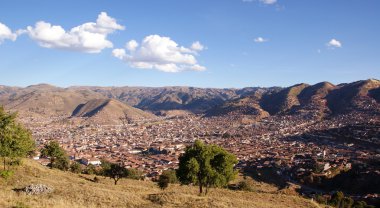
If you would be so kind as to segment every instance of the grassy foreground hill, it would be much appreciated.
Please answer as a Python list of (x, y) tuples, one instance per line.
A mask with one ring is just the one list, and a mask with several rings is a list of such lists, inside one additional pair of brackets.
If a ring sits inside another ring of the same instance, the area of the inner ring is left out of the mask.
[[(97, 207), (269, 207), (277, 208), (286, 207), (319, 207), (316, 203), (296, 195), (286, 194), (281, 191), (275, 191), (265, 187), (268, 185), (257, 183), (256, 191), (252, 192), (236, 191), (221, 189), (212, 189), (207, 196), (198, 196), (198, 188), (189, 186), (172, 185), (164, 191), (160, 190), (155, 183), (148, 181), (142, 181), (122, 179), (116, 187), (111, 179), (101, 177), (98, 183), (90, 181), (94, 176), (75, 174), (58, 170), (52, 170), (45, 167), (34, 161), (28, 160), (23, 160), (23, 164), (17, 168), (15, 175), (7, 181), (0, 179), (0, 207), (53, 207), (64, 208), (68, 207), (72, 208)], [(12, 189), (22, 188), (31, 184), (46, 184), (54, 189), (53, 193), (38, 195), (27, 195), (22, 192), (17, 192)]]

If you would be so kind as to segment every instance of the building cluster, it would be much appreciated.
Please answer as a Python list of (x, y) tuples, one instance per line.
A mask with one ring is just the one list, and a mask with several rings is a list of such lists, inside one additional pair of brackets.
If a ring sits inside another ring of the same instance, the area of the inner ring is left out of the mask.
[[(165, 169), (175, 169), (178, 165), (178, 159), (188, 145), (192, 144), (196, 139), (200, 139), (207, 143), (220, 145), (236, 155), (239, 161), (236, 167), (241, 169), (248, 168), (276, 168), (278, 175), (294, 180), (305, 180), (305, 176), (312, 174), (328, 176), (334, 174), (338, 171), (350, 169), (352, 164), (372, 159), (380, 160), (380, 123), (379, 118), (369, 117), (361, 113), (344, 116), (338, 116), (328, 119), (306, 119), (301, 116), (272, 116), (259, 121), (243, 123), (238, 119), (230, 119), (226, 117), (215, 117), (207, 118), (191, 115), (162, 118), (148, 121), (132, 122), (121, 125), (100, 125), (87, 123), (79, 119), (54, 118), (41, 120), (23, 121), (31, 130), (40, 148), (51, 140), (57, 140), (67, 152), (71, 159), (80, 161), (85, 165), (99, 165), (102, 160), (121, 164), (128, 168), (135, 168), (144, 172), (146, 177), (153, 178), (160, 174)], [(380, 177), (380, 167), (368, 167), (367, 171), (375, 171)]]

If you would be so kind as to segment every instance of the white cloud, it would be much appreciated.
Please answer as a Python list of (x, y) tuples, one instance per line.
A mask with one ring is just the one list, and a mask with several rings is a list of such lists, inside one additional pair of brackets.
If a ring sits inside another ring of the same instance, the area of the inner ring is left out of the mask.
[(114, 57), (118, 58), (128, 63), (132, 67), (144, 69), (155, 69), (166, 72), (178, 72), (187, 70), (202, 71), (206, 69), (205, 67), (198, 64), (194, 54), (197, 54), (197, 52), (205, 48), (199, 41), (193, 43), (191, 48), (180, 46), (168, 37), (162, 37), (158, 35), (149, 35), (143, 39), (140, 45), (134, 40), (129, 41), (126, 45), (127, 52), (125, 49), (114, 49), (112, 53)]
[(136, 49), (139, 45), (137, 42), (138, 41), (132, 40), (130, 41), (126, 44), (126, 48), (130, 51), (135, 51)]
[(254, 39), (254, 42), (259, 43), (267, 42), (269, 40), (262, 37), (258, 37)]
[(16, 40), (18, 34), (12, 32), (10, 28), (9, 28), (4, 24), (0, 22), (0, 45), (4, 40), (8, 39), (14, 41)]
[(266, 4), (274, 4), (278, 1), (276, 0), (259, 0), (261, 3)]
[(205, 47), (198, 41), (194, 42), (191, 46), (191, 49), (195, 51), (201, 51), (205, 49)]
[(277, 0), (241, 0), (244, 2), (250, 2), (259, 1), (261, 3), (269, 5), (277, 3)]
[(331, 39), (326, 45), (330, 48), (334, 49), (335, 48), (340, 48), (342, 47), (342, 43), (339, 41), (335, 39)]
[(113, 46), (112, 42), (107, 39), (107, 36), (117, 30), (124, 30), (124, 26), (118, 24), (114, 18), (108, 16), (106, 12), (101, 12), (98, 16), (96, 23), (94, 22), (88, 22), (73, 28), (67, 31), (58, 25), (53, 25), (49, 23), (42, 21), (36, 23), (34, 27), (30, 26), (27, 27), (27, 32), (30, 38), (38, 42), (39, 45), (46, 48), (53, 48), (64, 49), (83, 52), (90, 53), (97, 53), (101, 52), (104, 48), (112, 48)]

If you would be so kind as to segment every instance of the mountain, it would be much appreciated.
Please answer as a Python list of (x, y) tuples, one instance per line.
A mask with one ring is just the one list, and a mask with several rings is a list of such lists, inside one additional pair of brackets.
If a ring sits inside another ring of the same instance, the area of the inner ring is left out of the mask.
[[(202, 114), (209, 116), (248, 116), (254, 119), (258, 119), (273, 115), (300, 115), (321, 117), (349, 113), (355, 111), (371, 113), (380, 113), (380, 81), (375, 79), (368, 79), (355, 82), (336, 85), (326, 82), (310, 85), (303, 83), (285, 88), (276, 87), (268, 88), (253, 87), (238, 89), (227, 89), (184, 87), (111, 87), (81, 86), (62, 88), (46, 84), (34, 85), (23, 88), (17, 87), (0, 86), (0, 105), (4, 105), (6, 109), (20, 112), (21, 116), (45, 117), (63, 116), (70, 117), (79, 105), (83, 105), (90, 101), (94, 105), (99, 102), (104, 104), (106, 99), (113, 99), (112, 103), (120, 102), (116, 106), (123, 104), (159, 115), (184, 115), (189, 113)], [(120, 114), (125, 107), (115, 107)], [(100, 98), (104, 101), (92, 101)], [(93, 109), (87, 105), (86, 108)]]
[(358, 111), (367, 112), (371, 111), (375, 112), (380, 113), (379, 94), (380, 85), (380, 81), (375, 79), (370, 79), (366, 80), (358, 81), (351, 83), (338, 85), (338, 87), (330, 93), (329, 93), (327, 97), (328, 105), (332, 112), (336, 114), (348, 112), (353, 111)]
[(328, 82), (322, 82), (311, 86), (305, 87), (297, 97), (299, 101), (299, 105), (292, 108), (291, 111), (294, 114), (313, 114), (318, 116), (321, 117), (331, 113), (331, 112), (327, 105), (327, 101), (326, 96), (333, 90), (337, 88), (336, 86)]
[(268, 93), (266, 89), (257, 89), (257, 90), (253, 92), (248, 95), (246, 95), (241, 98), (225, 102), (224, 104), (211, 109), (206, 112), (205, 115), (206, 117), (219, 116), (234, 116), (245, 115), (255, 119), (259, 119), (270, 116), (268, 112), (263, 110), (260, 105), (260, 100), (262, 97), (264, 93)]
[(0, 104), (4, 105), (6, 109), (13, 111), (18, 111), (21, 115), (28, 116), (69, 116), (78, 105), (87, 101), (91, 99), (100, 98), (104, 98), (104, 96), (98, 93), (92, 91), (86, 90), (75, 90), (66, 89), (44, 84), (39, 85), (35, 85), (29, 86), (25, 88), (14, 88), (10, 90), (5, 91), (0, 89)]
[(336, 115), (354, 112), (380, 113), (380, 81), (373, 79), (369, 79), (346, 84), (341, 84), (336, 86), (328, 82), (323, 82), (312, 85), (302, 83), (286, 88), (264, 88), (249, 92), (239, 98), (227, 101), (224, 103), (209, 110), (204, 114), (207, 116), (244, 116), (248, 115), (254, 118), (258, 119), (272, 115), (299, 115), (309, 117), (315, 117), (320, 118), (331, 115)]
[(157, 88), (145, 87), (114, 87), (110, 88), (96, 87), (91, 88), (87, 88), (102, 94), (107, 97), (117, 99), (132, 106), (145, 110), (156, 112), (164, 110), (186, 110), (195, 113), (202, 113), (211, 108), (217, 105), (223, 104), (226, 101), (234, 98), (238, 98), (240, 94), (248, 93), (252, 88), (236, 89), (224, 89), (206, 88), (184, 87), (161, 87)]
[(303, 84), (299, 84), (286, 88), (285, 88), (279, 91), (274, 91), (270, 93), (263, 95), (262, 99), (261, 99), (260, 103), (263, 109), (271, 114), (271, 115), (281, 113), (285, 113), (293, 107), (293, 106), (300, 105), (300, 100), (299, 102), (298, 96), (305, 88), (309, 86), (310, 85), (306, 84), (302, 83)]
[(130, 106), (123, 103), (117, 100), (113, 99), (93, 99), (83, 104), (78, 105), (76, 109), (72, 112), (72, 117), (78, 117), (87, 118), (97, 123), (108, 124), (113, 124), (122, 123), (125, 118), (126, 121), (147, 119), (151, 119), (157, 117), (152, 114)]

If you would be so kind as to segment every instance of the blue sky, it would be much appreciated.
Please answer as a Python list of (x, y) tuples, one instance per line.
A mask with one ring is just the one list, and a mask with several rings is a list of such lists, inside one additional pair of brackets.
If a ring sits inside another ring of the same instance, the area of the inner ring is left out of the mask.
[(374, 0), (231, 0), (106, 0), (59, 1), (37, 0), (3, 0), (0, 4), (0, 85), (24, 86), (40, 83), (48, 83), (60, 86), (85, 85), (112, 86), (186, 86), (226, 88), (231, 87), (266, 86), (288, 86), (303, 82), (312, 84), (322, 81), (329, 81), (335, 84), (370, 78), (380, 79), (380, 1)]

